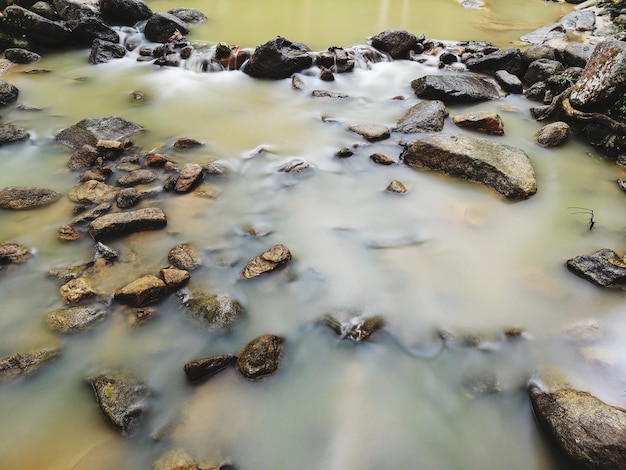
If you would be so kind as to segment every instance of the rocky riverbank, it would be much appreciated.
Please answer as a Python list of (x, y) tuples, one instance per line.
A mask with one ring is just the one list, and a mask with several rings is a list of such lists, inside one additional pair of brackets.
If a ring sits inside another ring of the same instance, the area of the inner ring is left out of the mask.
[[(204, 20), (200, 11), (180, 10), (154, 14), (142, 1), (89, 3), (59, 0), (52, 5), (40, 2), (29, 9), (14, 4), (3, 9), (2, 24), (8, 32), (4, 57), (17, 63), (33, 60), (50, 48), (90, 45), (92, 64), (129, 56), (163, 66), (178, 66), (194, 60), (206, 73), (237, 69), (257, 79), (291, 79), (292, 87), (317, 99), (343, 100), (349, 97), (307, 87), (301, 79), (303, 74), (319, 77), (320, 83), (372, 62), (387, 60), (414, 60), (430, 65), (439, 72), (416, 79), (410, 85), (421, 101), (391, 128), (377, 124), (347, 127), (367, 142), (394, 139), (399, 145), (402, 162), (415, 168), (427, 168), (492, 188), (495, 196), (515, 200), (531, 198), (537, 190), (534, 169), (525, 152), (480, 136), (505, 134), (498, 115), (455, 115), (454, 124), (479, 135), (441, 134), (449, 104), (499, 99), (509, 93), (522, 93), (539, 104), (532, 106), (535, 117), (552, 122), (535, 138), (543, 146), (559, 145), (574, 132), (623, 163), (626, 117), (620, 113), (626, 90), (624, 68), (626, 51), (619, 26), (623, 13), (614, 3), (585, 6), (559, 23), (528, 35), (529, 49), (498, 49), (486, 43), (436, 41), (404, 31), (385, 31), (371, 38), (367, 45), (316, 52), (280, 36), (250, 51), (222, 44), (204, 52), (183, 38), (188, 33), (187, 22)], [(63, 267), (50, 273), (60, 281), (59, 294), (68, 307), (46, 313), (47, 326), (60, 334), (78, 333), (105, 319), (112, 304), (123, 305), (137, 324), (153, 316), (152, 306), (174, 293), (192, 320), (217, 335), (231, 331), (246, 312), (231, 293), (203, 291), (187, 286), (202, 261), (196, 246), (176, 245), (168, 254), (169, 266), (108, 291), (93, 280), (114, 274), (119, 255), (102, 243), (144, 231), (161, 230), (169, 224), (167, 214), (153, 203), (154, 198), (202, 190), (202, 181), (229, 177), (226, 169), (212, 162), (179, 166), (170, 161), (165, 150), (158, 153), (137, 148), (130, 139), (144, 128), (120, 117), (89, 117), (57, 135), (56, 141), (69, 149), (68, 167), (77, 173), (77, 185), (67, 196), (75, 205), (75, 217), (59, 229), (59, 238), (69, 242), (89, 236), (94, 241), (94, 257), (83, 265)], [(589, 468), (619, 468), (626, 465), (626, 411), (571, 387), (534, 380), (529, 387), (529, 398), (540, 425), (572, 459)], [(289, 343), (280, 336), (269, 334), (250, 340), (237, 355), (227, 353), (187, 362), (183, 367), (189, 382), (201, 382), (232, 365), (248, 380), (257, 380), (277, 372), (283, 354), (289, 354)], [(137, 429), (150, 401), (149, 389), (141, 380), (113, 370), (88, 378), (106, 420), (125, 435)], [(566, 263), (572, 271), (603, 286), (623, 287), (626, 260), (615, 252), (604, 251)], [(0, 190), (0, 207), (4, 210), (34, 210), (57, 201), (62, 195), (44, 188), (7, 187)], [(321, 322), (345, 340), (368, 341), (386, 325), (382, 317), (338, 319), (329, 314)], [(269, 247), (242, 267), (241, 283), (286, 267), (297, 254), (280, 244)], [(2, 378), (9, 380), (28, 375), (60, 352), (55, 348), (13, 355), (0, 359)], [(32, 250), (8, 241), (0, 244), (0, 267), (14, 270), (29, 259)], [(28, 130), (3, 122), (1, 145), (28, 139)], [(19, 90), (3, 80), (0, 84), (0, 104), (7, 106), (19, 100)], [(479, 344), (442, 331), (441, 338), (446, 346), (475, 347)], [(499, 392), (497, 380), (472, 384), (472, 392)], [(135, 185), (159, 181), (159, 194), (138, 192)], [(307, 168), (305, 161), (278, 170), (297, 173)], [(178, 150), (201, 144), (187, 139), (173, 144)], [(394, 158), (372, 154), (373, 161), (394, 165)], [(352, 149), (339, 149), (335, 158), (350, 158)], [(204, 468), (185, 455), (185, 468)], [(396, 193), (407, 191), (399, 181), (388, 189)], [(180, 461), (170, 465), (159, 461), (157, 468), (180, 468)], [(416, 133), (434, 134), (407, 142)], [(511, 331), (502, 341), (521, 336)], [(568, 41), (570, 34), (581, 41)], [(609, 31), (606, 25), (618, 25)]]

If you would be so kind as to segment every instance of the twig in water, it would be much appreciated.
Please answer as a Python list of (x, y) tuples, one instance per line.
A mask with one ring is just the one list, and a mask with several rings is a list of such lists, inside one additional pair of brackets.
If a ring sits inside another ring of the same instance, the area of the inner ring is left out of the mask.
[(589, 230), (592, 230), (596, 223), (594, 217), (594, 211), (591, 209), (581, 207), (577, 207), (573, 206), (575, 207), (568, 207), (568, 209), (579, 209), (578, 211), (571, 213), (574, 214), (584, 214), (588, 215), (588, 224)]

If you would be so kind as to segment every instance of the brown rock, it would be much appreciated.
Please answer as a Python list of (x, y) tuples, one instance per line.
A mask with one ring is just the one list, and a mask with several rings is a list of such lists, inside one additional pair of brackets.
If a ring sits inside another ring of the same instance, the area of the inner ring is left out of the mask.
[(168, 253), (168, 260), (171, 264), (180, 269), (189, 271), (195, 269), (200, 266), (201, 262), (196, 250), (192, 245), (185, 243), (174, 246)]
[(169, 160), (165, 155), (161, 154), (149, 154), (146, 159), (146, 163), (148, 166), (155, 167), (161, 167), (165, 165)]
[(78, 170), (90, 167), (94, 164), (100, 155), (100, 154), (96, 148), (90, 145), (85, 144), (74, 151), (74, 152), (70, 158), (68, 166), (72, 170)]
[(60, 349), (56, 347), (49, 347), (24, 353), (7, 356), (0, 359), (0, 382), (17, 378), (29, 375), (37, 371), (51, 360), (57, 357), (60, 353)]
[(91, 203), (98, 204), (111, 201), (115, 197), (116, 189), (117, 188), (95, 180), (90, 180), (73, 189), (68, 193), (68, 197), (72, 202), (79, 203)]
[(390, 136), (390, 129), (384, 125), (368, 124), (362, 125), (352, 125), (348, 127), (349, 130), (358, 134), (365, 138), (367, 140), (372, 142), (377, 141), (388, 139)]
[(19, 210), (35, 208), (49, 204), (56, 201), (60, 195), (55, 191), (49, 189), (26, 187), (20, 187), (15, 186), (11, 187), (6, 187), (0, 190), (0, 209), (6, 209)]
[(271, 247), (260, 255), (251, 260), (244, 268), (241, 274), (241, 278), (246, 279), (250, 279), (274, 270), (290, 261), (292, 256), (288, 248), (280, 243)]
[(106, 214), (97, 218), (90, 223), (89, 228), (89, 232), (93, 239), (98, 241), (102, 239), (124, 234), (142, 231), (158, 229), (164, 227), (167, 223), (166, 214), (159, 208), (145, 208), (134, 211)]
[(182, 287), (189, 281), (190, 277), (190, 273), (187, 271), (174, 268), (165, 268), (160, 270), (160, 274), (168, 288), (172, 289), (176, 289)]
[(152, 275), (147, 275), (136, 280), (119, 289), (114, 293), (114, 297), (118, 302), (135, 307), (141, 307), (159, 301), (167, 294), (168, 290), (164, 281), (157, 277)]
[(504, 135), (504, 126), (501, 118), (497, 113), (483, 112), (471, 112), (457, 115), (453, 118), (454, 124), (461, 128), (465, 128), (493, 135)]
[(175, 142), (173, 146), (178, 149), (185, 149), (197, 147), (204, 145), (202, 143), (194, 139), (190, 138), (180, 138), (175, 141)]
[(106, 311), (96, 306), (77, 306), (67, 308), (59, 309), (49, 312), (46, 316), (47, 323), (50, 329), (63, 333), (73, 333), (86, 329), (96, 322), (102, 319), (106, 316)]
[(121, 176), (117, 181), (119, 185), (124, 186), (135, 186), (141, 184), (146, 184), (151, 182), (155, 180), (157, 176), (152, 170), (146, 169), (138, 169), (129, 172)]
[(79, 239), (80, 235), (75, 228), (70, 225), (64, 225), (58, 228), (58, 239), (62, 241), (75, 241)]
[(177, 192), (182, 193), (191, 191), (203, 178), (202, 165), (191, 163), (186, 163), (181, 169), (174, 185), (174, 191)]
[(16, 263), (22, 263), (26, 261), (31, 255), (30, 251), (25, 247), (19, 244), (15, 243), (8, 242), (0, 243), (0, 266)]
[(257, 338), (248, 343), (240, 352), (237, 361), (237, 368), (242, 375), (249, 379), (257, 379), (273, 373), (278, 369), (282, 353), (283, 345), (282, 347), (283, 340), (280, 336), (268, 334)]
[(184, 369), (187, 378), (189, 382), (196, 383), (200, 381), (206, 380), (227, 367), (236, 363), (237, 357), (232, 355), (224, 354), (194, 360), (185, 364)]
[(149, 320), (153, 318), (157, 315), (157, 311), (153, 308), (149, 307), (140, 307), (138, 308), (133, 308), (130, 313), (129, 318), (129, 323), (134, 326), (140, 325)]
[(401, 194), (408, 192), (408, 188), (401, 182), (396, 180), (394, 180), (389, 183), (385, 191)]
[(373, 153), (375, 154), (370, 155), (370, 157), (375, 163), (383, 165), (390, 165), (398, 163), (393, 159), (393, 158), (383, 154), (377, 153)]
[(545, 147), (550, 147), (557, 146), (564, 142), (569, 137), (570, 131), (570, 127), (566, 122), (558, 121), (548, 124), (543, 127), (536, 133), (535, 138), (537, 143)]
[(60, 294), (67, 304), (76, 303), (86, 298), (96, 295), (97, 293), (92, 287), (89, 279), (84, 277), (78, 277), (80, 278), (73, 279), (69, 281), (60, 288)]

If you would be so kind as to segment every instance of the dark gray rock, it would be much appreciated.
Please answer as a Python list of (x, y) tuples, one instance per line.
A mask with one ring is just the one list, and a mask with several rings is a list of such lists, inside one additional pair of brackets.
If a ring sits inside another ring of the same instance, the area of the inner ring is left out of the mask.
[(489, 54), (477, 56), (465, 60), (465, 64), (469, 69), (473, 71), (492, 74), (497, 70), (505, 70), (510, 73), (515, 75), (519, 75), (523, 73), (522, 55), (518, 47), (504, 50), (498, 50)]
[(24, 353), (7, 356), (0, 359), (0, 382), (27, 376), (39, 370), (50, 361), (58, 356), (61, 351), (59, 347), (49, 347)]
[[(95, 6), (89, 2), (77, 0), (53, 0), (52, 3), (59, 19), (67, 21), (77, 21), (98, 16), (99, 12)], [(73, 25), (69, 28), (74, 29)]]
[(13, 85), (9, 83), (4, 80), (0, 79), (0, 106), (5, 106), (17, 100), (19, 94), (19, 90)]
[(497, 143), (492, 140), (466, 135), (438, 135), (414, 141), (402, 152), (401, 158), (412, 167), (421, 168), (427, 168), (455, 177), (483, 183), (509, 199), (525, 199), (536, 193), (537, 189), (534, 171), (529, 159), (523, 150), (510, 146)]
[(168, 292), (168, 288), (163, 280), (153, 275), (147, 275), (135, 280), (119, 289), (114, 294), (115, 301), (134, 307), (141, 307), (158, 301), (164, 298)]
[(119, 177), (117, 183), (122, 186), (134, 186), (149, 183), (153, 181), (157, 178), (157, 174), (153, 171), (149, 169), (137, 169), (128, 172)]
[(541, 59), (556, 60), (555, 48), (545, 45), (534, 45), (522, 51), (522, 57), (523, 63), (527, 66), (536, 60)]
[[(336, 73), (344, 73), (352, 71), (355, 66), (355, 56), (341, 47), (331, 47), (326, 51), (322, 52), (317, 55), (315, 59), (315, 65), (322, 67), (324, 67), (330, 71)], [(293, 87), (297, 89), (300, 85), (298, 82), (298, 77), (293, 77)]]
[(287, 247), (281, 244), (278, 244), (271, 247), (247, 263), (240, 276), (243, 279), (250, 279), (275, 270), (289, 262), (292, 257), (291, 253)]
[(570, 131), (570, 127), (566, 122), (558, 121), (544, 126), (536, 133), (535, 138), (537, 143), (545, 147), (553, 147), (561, 144), (569, 137)]
[(201, 165), (193, 163), (185, 163), (181, 169), (174, 185), (174, 191), (180, 193), (185, 193), (194, 189), (203, 179), (203, 170)]
[(573, 11), (565, 15), (560, 22), (563, 27), (566, 31), (593, 31), (596, 23), (596, 16), (594, 11), (590, 9), (585, 9), (578, 11)]
[(290, 77), (292, 74), (310, 67), (314, 61), (307, 46), (299, 43), (294, 43), (282, 37), (278, 36), (264, 44), (257, 47), (243, 70), (246, 74), (256, 78), (281, 79)]
[[(111, 43), (119, 45), (119, 34), (100, 19), (95, 17), (89, 17), (78, 21), (76, 23), (72, 28), (72, 41), (78, 45), (86, 47), (88, 46), (92, 46), (92, 54), (94, 50), (92, 44), (95, 39), (102, 41), (104, 45)], [(97, 62), (91, 62), (94, 63), (102, 63), (102, 61)], [(100, 50), (105, 47), (100, 46)], [(118, 56), (123, 58), (123, 55)]]
[(601, 249), (589, 255), (580, 255), (568, 260), (565, 265), (571, 272), (597, 285), (604, 287), (615, 287), (623, 289), (626, 288), (626, 260), (610, 249)]
[(184, 365), (184, 372), (189, 382), (196, 383), (203, 381), (211, 377), (227, 367), (235, 364), (237, 360), (236, 356), (225, 354), (205, 358), (193, 360)]
[(177, 34), (184, 35), (189, 34), (189, 30), (185, 22), (176, 16), (168, 13), (158, 13), (151, 16), (146, 24), (144, 32), (146, 39), (153, 42), (164, 43), (171, 41), (173, 37), (176, 38)]
[(510, 73), (505, 70), (497, 70), (494, 74), (495, 79), (503, 90), (507, 92), (512, 93), (519, 94), (523, 92), (523, 85), (521, 80), (517, 76)]
[(89, 57), (89, 62), (93, 64), (99, 64), (108, 62), (111, 60), (125, 57), (126, 53), (126, 49), (120, 44), (99, 39), (93, 39), (91, 50)]
[(26, 129), (20, 128), (12, 124), (0, 124), (0, 146), (11, 143), (22, 141), (27, 139), (31, 136)]
[(49, 189), (25, 187), (6, 187), (0, 190), (0, 209), (6, 209), (21, 210), (34, 208), (50, 204), (56, 201), (61, 196), (57, 192)]
[(398, 122), (393, 131), (407, 134), (431, 132), (439, 132), (444, 128), (445, 119), (449, 114), (448, 110), (443, 102), (439, 100), (426, 100), (412, 106)]
[(226, 332), (231, 330), (240, 319), (243, 314), (243, 311), (239, 302), (230, 296), (222, 293), (203, 292), (198, 290), (185, 288), (177, 292), (177, 295), (183, 304), (189, 311), (212, 331), (221, 332)]
[(180, 269), (187, 270), (193, 270), (197, 268), (201, 265), (201, 260), (195, 247), (187, 243), (175, 245), (168, 253), (168, 261), (174, 266)]
[(257, 338), (249, 342), (239, 353), (236, 365), (240, 373), (249, 379), (255, 380), (271, 374), (277, 370), (279, 366), (283, 348), (283, 339), (276, 335), (268, 334)]
[(95, 392), (97, 402), (107, 422), (125, 435), (136, 429), (146, 408), (146, 401), (150, 392), (143, 382), (123, 372), (116, 371), (102, 373), (87, 380)]
[(567, 45), (563, 51), (563, 59), (568, 66), (584, 68), (591, 57), (596, 46), (588, 44), (570, 42)]
[(125, 209), (133, 206), (137, 204), (141, 200), (142, 196), (135, 188), (124, 188), (117, 193), (116, 198), (116, 205), (121, 209)]
[(134, 211), (106, 214), (93, 220), (89, 225), (89, 232), (93, 239), (98, 241), (120, 235), (142, 231), (159, 229), (164, 227), (167, 223), (166, 214), (159, 208), (145, 208)]
[(520, 38), (523, 42), (529, 43), (535, 45), (545, 45), (554, 42), (562, 43), (568, 41), (568, 38), (564, 28), (560, 23), (555, 23), (540, 28), (525, 35)]
[(140, 21), (149, 19), (154, 14), (149, 6), (142, 0), (99, 0), (100, 11), (105, 18), (114, 23), (130, 26)]
[(107, 261), (112, 261), (118, 258), (118, 252), (114, 250), (108, 246), (98, 241), (94, 246), (92, 251), (94, 260), (100, 259), (104, 259)]
[(59, 22), (52, 21), (24, 8), (14, 5), (5, 8), (3, 13), (2, 24), (6, 29), (12, 31), (14, 34), (23, 35), (42, 45), (55, 47), (65, 45), (69, 43), (71, 32), (66, 26)]
[(54, 139), (59, 143), (65, 145), (75, 150), (85, 144), (91, 145), (95, 147), (99, 140), (122, 140), (144, 129), (139, 125), (120, 117), (112, 116), (109, 117), (99, 117), (87, 118), (61, 131)]
[(424, 38), (419, 38), (409, 32), (402, 30), (386, 30), (372, 37), (370, 41), (372, 46), (377, 49), (388, 54), (394, 59), (408, 59), (412, 50), (420, 54), (423, 50), (422, 43)]
[(4, 51), (4, 55), (6, 59), (14, 63), (19, 64), (26, 64), (38, 61), (41, 57), (40, 55), (34, 52), (25, 49), (19, 48), (9, 48)]
[(25, 247), (19, 244), (10, 242), (2, 242), (0, 245), (0, 268), (5, 265), (17, 263), (23, 263), (31, 257), (31, 252)]
[(59, 18), (55, 11), (53, 6), (49, 3), (45, 1), (41, 0), (34, 3), (29, 9), (35, 13), (48, 19), (55, 21), (59, 19)]
[(563, 65), (559, 61), (544, 59), (538, 59), (530, 64), (526, 73), (523, 78), (524, 83), (529, 86), (541, 81), (543, 81), (554, 75), (564, 71)]
[(63, 333), (73, 333), (85, 330), (106, 317), (107, 313), (105, 309), (97, 306), (75, 306), (72, 307), (57, 309), (46, 314), (46, 319), (48, 327), (53, 330)]
[(206, 21), (207, 18), (204, 13), (196, 9), (192, 8), (175, 8), (168, 11), (167, 13), (171, 14), (177, 17), (186, 23), (200, 23)]
[(563, 388), (553, 392), (544, 391), (536, 385), (531, 384), (528, 391), (535, 416), (541, 428), (569, 458), (588, 469), (602, 470), (626, 468), (626, 410), (606, 403), (587, 392), (568, 388)]
[(473, 102), (497, 99), (501, 97), (502, 95), (498, 87), (491, 82), (481, 77), (468, 75), (449, 75), (427, 75), (411, 81), (411, 86), (419, 98), (453, 103), (462, 102)]

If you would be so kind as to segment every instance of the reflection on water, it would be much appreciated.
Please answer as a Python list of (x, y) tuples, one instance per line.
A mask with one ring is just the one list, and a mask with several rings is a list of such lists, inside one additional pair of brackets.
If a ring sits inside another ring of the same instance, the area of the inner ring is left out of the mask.
[[(0, 355), (62, 343), (63, 353), (55, 363), (30, 380), (0, 386), (0, 469), (143, 469), (169, 448), (182, 447), (200, 460), (232, 459), (241, 469), (460, 468), (566, 468), (538, 435), (523, 388), (537, 365), (559, 366), (577, 383), (611, 403), (624, 403), (626, 372), (623, 345), (622, 293), (598, 289), (565, 270), (565, 259), (603, 247), (622, 250), (625, 224), (620, 215), (624, 197), (614, 182), (624, 171), (600, 158), (593, 149), (573, 140), (557, 150), (542, 149), (531, 138), (540, 125), (530, 118), (526, 101), (514, 96), (461, 109), (497, 111), (505, 122), (506, 141), (527, 151), (537, 172), (539, 192), (526, 202), (509, 203), (480, 186), (399, 165), (377, 166), (368, 157), (377, 151), (397, 158), (401, 150), (396, 138), (369, 145), (345, 129), (350, 124), (393, 124), (417, 101), (408, 83), (434, 69), (412, 62), (380, 63), (325, 83), (304, 76), (306, 91), (294, 91), (289, 81), (256, 81), (238, 72), (198, 74), (121, 60), (96, 67), (86, 65), (86, 50), (47, 57), (39, 65), (53, 70), (47, 75), (10, 75), (21, 91), (20, 103), (41, 108), (40, 112), (6, 108), (2, 118), (33, 130), (30, 142), (0, 147), (0, 186), (25, 185), (48, 187), (67, 195), (78, 179), (67, 167), (68, 151), (50, 143), (59, 130), (89, 116), (121, 115), (146, 127), (134, 141), (143, 150), (162, 149), (175, 163), (219, 161), (228, 169), (226, 176), (208, 176), (200, 188), (212, 194), (164, 195), (141, 203), (161, 206), (168, 216), (168, 228), (111, 241), (121, 260), (97, 283), (103, 294), (167, 264), (167, 251), (177, 243), (190, 242), (202, 249), (203, 267), (192, 273), (192, 284), (227, 292), (242, 303), (247, 315), (231, 335), (211, 335), (188, 318), (173, 296), (157, 305), (157, 318), (141, 327), (130, 326), (125, 309), (112, 305), (109, 317), (92, 330), (62, 339), (45, 329), (44, 314), (61, 306), (57, 282), (45, 275), (51, 267), (88, 262), (94, 242), (87, 238), (68, 244), (56, 240), (56, 229), (72, 220), (72, 204), (66, 199), (34, 212), (0, 212), (0, 241), (15, 241), (35, 249), (35, 258), (0, 277)], [(278, 33), (321, 49), (333, 43), (352, 44), (387, 27), (400, 27), (438, 37), (488, 39), (505, 45), (516, 33), (486, 32), (484, 22), (547, 23), (565, 7), (543, 2), (489, 2), (487, 10), (464, 11), (455, 0), (435, 4), (418, 2), (264, 3), (289, 29), (251, 28), (245, 22), (264, 18), (259, 5), (216, 1), (185, 4), (205, 11), (212, 20), (194, 30), (194, 36), (253, 45)], [(129, 438), (121, 438), (104, 423), (84, 378), (104, 368), (123, 366), (140, 373), (155, 392), (142, 432)], [(286, 336), (284, 359), (279, 373), (258, 383), (246, 382), (232, 369), (195, 388), (185, 384), (182, 365), (193, 358), (237, 351), (251, 339), (266, 332)], [(344, 343), (317, 321), (327, 313), (382, 315), (388, 324), (369, 344)], [(295, 259), (286, 269), (248, 284), (236, 279), (245, 262), (275, 243), (287, 244)], [(601, 341), (588, 344), (572, 343), (560, 331), (579, 321), (592, 321)], [(295, 157), (311, 163), (310, 172), (288, 175), (276, 170)], [(309, 94), (316, 87), (349, 94), (350, 100), (314, 100)], [(181, 135), (205, 142), (201, 149), (179, 152), (170, 146)], [(570, 214), (569, 205), (594, 209), (597, 225), (589, 232), (584, 215)], [(406, 195), (384, 193), (385, 186), (396, 178), (410, 189)], [(337, 149), (359, 143), (352, 158), (335, 159)], [(139, 90), (147, 96), (143, 104), (130, 104), (130, 93)], [(445, 347), (438, 330), (460, 335)], [(505, 329), (521, 328), (520, 338), (505, 337)], [(249, 236), (249, 226), (259, 228), (264, 237)], [(444, 132), (462, 132), (448, 120)], [(155, 2), (152, 9), (167, 9), (174, 5)], [(159, 442), (150, 438), (151, 433), (168, 436)]]

